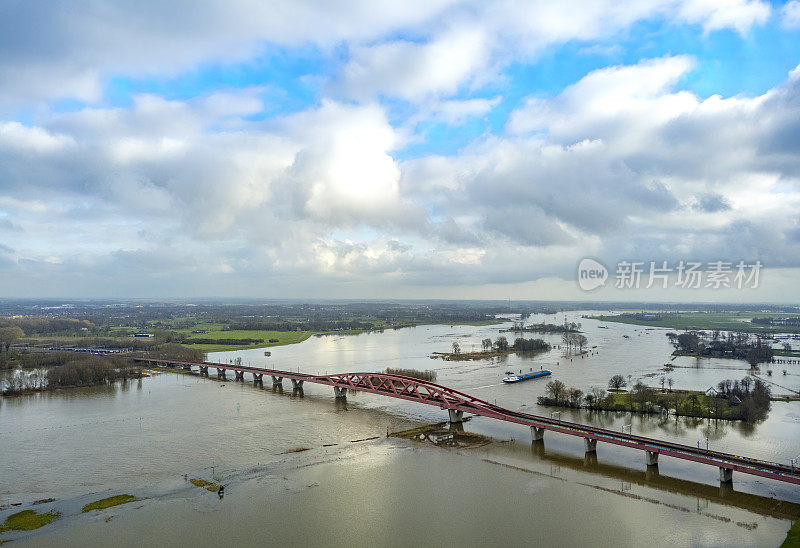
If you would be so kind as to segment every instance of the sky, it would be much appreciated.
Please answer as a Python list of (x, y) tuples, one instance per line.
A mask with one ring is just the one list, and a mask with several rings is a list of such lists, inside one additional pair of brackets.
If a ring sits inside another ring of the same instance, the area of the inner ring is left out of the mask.
[[(761, 302), (800, 302), (800, 1), (726, 0), (593, 0), (553, 1), (363, 0), (70, 1), (0, 0), (0, 298), (250, 297), (275, 298), (566, 299)], [(750, 286), (681, 285), (676, 266), (687, 263), (764, 266)], [(619, 287), (621, 264), (664, 265), (671, 272), (664, 284)], [(578, 286), (578, 264), (588, 257), (608, 268), (608, 283), (590, 292)]]

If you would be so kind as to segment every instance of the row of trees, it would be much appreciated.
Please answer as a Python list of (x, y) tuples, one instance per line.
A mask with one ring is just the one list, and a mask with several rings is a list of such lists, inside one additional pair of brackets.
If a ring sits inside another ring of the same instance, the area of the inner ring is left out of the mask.
[[(510, 349), (520, 351), (543, 351), (551, 349), (551, 345), (542, 339), (534, 339), (516, 338), (511, 345), (505, 336), (499, 336), (494, 342), (490, 338), (482, 339), (482, 348), (483, 352), (487, 353), (495, 349), (501, 353)], [(454, 354), (459, 354), (461, 350), (457, 341), (452, 344)]]
[(588, 339), (583, 335), (578, 333), (572, 332), (564, 332), (562, 335), (562, 341), (570, 350), (577, 349), (582, 352), (584, 347), (588, 344)]
[(537, 398), (540, 405), (553, 405), (562, 407), (577, 408), (586, 407), (590, 409), (596, 409), (599, 404), (605, 400), (608, 396), (605, 390), (595, 387), (585, 394), (582, 390), (574, 387), (567, 387), (566, 384), (559, 380), (552, 380), (546, 384), (546, 396)]
[(258, 319), (243, 320), (229, 324), (222, 329), (226, 331), (237, 331), (241, 330), (250, 331), (278, 331), (282, 332), (303, 330), (312, 331), (368, 330), (375, 328), (375, 323), (353, 319), (351, 320), (318, 320), (296, 321), (281, 321)]
[(581, 325), (580, 323), (572, 322), (567, 322), (565, 318), (565, 323), (562, 325), (541, 323), (539, 324), (533, 324), (525, 326), (523, 321), (514, 322), (512, 327), (506, 331), (528, 331), (546, 333), (558, 333), (571, 332), (575, 333), (579, 332)]

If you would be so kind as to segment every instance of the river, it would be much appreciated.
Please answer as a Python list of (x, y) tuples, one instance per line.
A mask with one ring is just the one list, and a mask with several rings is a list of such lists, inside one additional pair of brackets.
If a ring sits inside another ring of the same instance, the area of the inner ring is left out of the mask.
[[(65, 390), (1, 400), (0, 418), (0, 521), (23, 508), (61, 511), (62, 518), (34, 533), (5, 533), (0, 539), (45, 545), (85, 545), (111, 541), (116, 545), (309, 543), (334, 546), (353, 545), (530, 544), (652, 546), (682, 545), (775, 546), (781, 542), (792, 521), (800, 516), (800, 488), (735, 472), (733, 488), (720, 487), (715, 468), (663, 457), (656, 474), (646, 472), (641, 452), (598, 443), (597, 458), (584, 456), (582, 439), (547, 432), (544, 444), (532, 444), (527, 428), (479, 417), (464, 424), (466, 430), (492, 437), (494, 443), (472, 448), (440, 448), (426, 442), (384, 437), (387, 425), (394, 432), (447, 419), (439, 408), (368, 394), (348, 394), (347, 402), (335, 401), (330, 387), (306, 385), (302, 395), (264, 385), (168, 372), (110, 387)], [(584, 312), (569, 312), (566, 319), (581, 322), (592, 353), (585, 358), (568, 358), (558, 349), (531, 358), (516, 355), (474, 362), (450, 362), (429, 358), (433, 351), (447, 352), (456, 340), (464, 351), (479, 349), (482, 338), (497, 338), (500, 326), (426, 326), (351, 336), (317, 336), (296, 345), (263, 349), (210, 354), (209, 361), (241, 360), (254, 366), (319, 373), (383, 370), (388, 367), (435, 369), (440, 383), (510, 408), (545, 415), (554, 410), (536, 405), (546, 380), (502, 385), (505, 370), (551, 369), (555, 378), (582, 389), (605, 385), (614, 373), (657, 386), (662, 375), (673, 378), (675, 388), (705, 389), (726, 378), (741, 378), (750, 370), (746, 363), (727, 360), (676, 358), (673, 372), (663, 372), (672, 350), (663, 330), (583, 319)], [(757, 424), (564, 410), (561, 418), (619, 429), (630, 422), (633, 432), (693, 444), (708, 442), (710, 448), (786, 463), (800, 453), (800, 402), (774, 402), (767, 419)], [(770, 378), (775, 394), (800, 389), (800, 366), (778, 365)], [(99, 512), (81, 513), (83, 504), (117, 493), (132, 493), (143, 500)], [(227, 487), (224, 498), (189, 484), (187, 478), (217, 479)], [(563, 323), (565, 314), (532, 317), (529, 322)], [(57, 500), (32, 507), (32, 501), (49, 498)], [(543, 337), (559, 345), (560, 335)]]

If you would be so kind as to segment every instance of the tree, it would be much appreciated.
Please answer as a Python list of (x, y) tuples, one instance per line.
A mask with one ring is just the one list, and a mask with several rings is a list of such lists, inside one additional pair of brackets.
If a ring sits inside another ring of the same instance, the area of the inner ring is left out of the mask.
[(509, 348), (509, 344), (507, 339), (505, 336), (501, 336), (496, 339), (495, 343), (494, 343), (498, 350), (500, 351), (504, 351), (508, 349)]
[(677, 344), (679, 349), (684, 352), (689, 353), (696, 353), (699, 349), (700, 342), (697, 334), (693, 333), (683, 333), (677, 336)]
[(666, 380), (664, 376), (661, 376), (660, 380), (661, 386), (661, 391), (664, 392), (665, 390), (665, 382)]
[(577, 388), (569, 388), (566, 393), (566, 396), (572, 406), (578, 407), (580, 406), (580, 402), (583, 396), (583, 392)]
[(454, 341), (452, 344), (453, 353), (456, 354), (460, 354), (461, 351), (460, 346), (458, 342)]
[(645, 407), (648, 402), (652, 400), (653, 396), (653, 390), (643, 383), (643, 382), (639, 381), (633, 386), (632, 392), (635, 396), (641, 410), (645, 410)]
[(669, 387), (669, 391), (672, 392), (674, 381), (672, 377), (671, 377), (667, 379), (667, 382)]
[(610, 389), (619, 390), (627, 385), (625, 378), (621, 375), (615, 375), (611, 377), (608, 385)]
[(577, 335), (576, 338), (576, 342), (579, 347), (579, 349), (582, 353), (583, 347), (587, 345), (588, 341), (588, 339), (583, 335)]
[(556, 403), (560, 403), (563, 399), (566, 393), (567, 387), (562, 381), (558, 380), (554, 380), (547, 383), (546, 388), (547, 393)]
[(748, 376), (746, 376), (741, 380), (740, 384), (745, 394), (749, 394), (750, 390), (750, 387), (752, 383), (752, 378)]
[(11, 345), (19, 339), (25, 336), (25, 334), (23, 330), (17, 326), (11, 326), (9, 327), (4, 327), (0, 328), (0, 342), (5, 348), (6, 352), (8, 352)]
[(492, 347), (492, 342), (490, 338), (487, 338), (482, 340), (482, 345), (484, 352), (488, 352)]

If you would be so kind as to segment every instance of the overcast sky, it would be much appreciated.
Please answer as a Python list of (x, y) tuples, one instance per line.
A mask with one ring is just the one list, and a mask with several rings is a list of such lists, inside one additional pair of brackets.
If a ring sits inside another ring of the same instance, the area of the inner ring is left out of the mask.
[[(164, 1), (0, 1), (0, 297), (144, 297), (455, 298), (800, 301), (800, 0), (785, 4), (753, 0), (513, 1), (381, 0)], [(598, 259), (614, 273), (618, 261), (763, 262), (759, 289), (676, 289), (654, 291), (606, 288), (587, 293), (577, 288), (576, 267), (584, 256)]]

